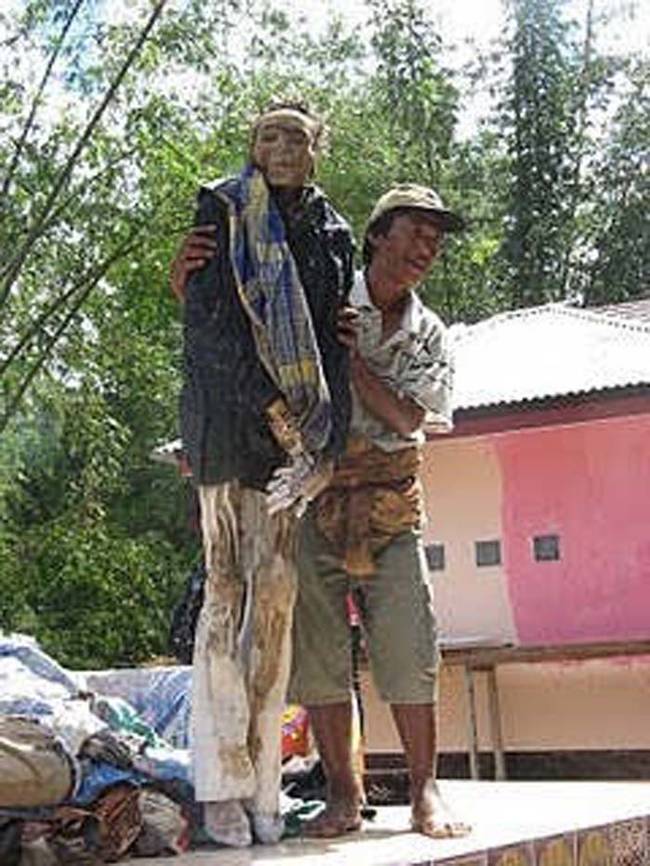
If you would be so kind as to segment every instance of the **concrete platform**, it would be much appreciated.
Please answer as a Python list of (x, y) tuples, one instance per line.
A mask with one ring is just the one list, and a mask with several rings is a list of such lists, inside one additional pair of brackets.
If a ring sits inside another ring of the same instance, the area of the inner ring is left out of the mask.
[(405, 807), (382, 807), (373, 822), (366, 822), (363, 831), (335, 840), (323, 841), (293, 839), (271, 847), (258, 846), (242, 851), (203, 848), (175, 858), (140, 859), (132, 861), (139, 866), (246, 866), (253, 864), (300, 866), (371, 866), (430, 866), (433, 862), (446, 866), (643, 866), (650, 865), (649, 827), (650, 823), (650, 782), (505, 782), (443, 781), (440, 788), (458, 816), (472, 823), (473, 831), (467, 838), (451, 840), (431, 840), (408, 831), (409, 809)]

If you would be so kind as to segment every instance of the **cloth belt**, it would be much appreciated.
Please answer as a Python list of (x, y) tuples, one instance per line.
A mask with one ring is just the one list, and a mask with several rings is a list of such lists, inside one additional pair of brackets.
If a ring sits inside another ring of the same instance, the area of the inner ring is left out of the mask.
[(375, 445), (364, 437), (350, 437), (345, 455), (341, 458), (328, 487), (317, 499), (314, 506), (316, 524), (319, 530), (342, 557), (345, 569), (352, 578), (366, 578), (371, 576), (377, 571), (373, 557), (397, 535), (409, 529), (422, 528), (424, 515), (422, 488), (418, 473), (421, 462), (421, 450), (415, 446), (388, 453)]

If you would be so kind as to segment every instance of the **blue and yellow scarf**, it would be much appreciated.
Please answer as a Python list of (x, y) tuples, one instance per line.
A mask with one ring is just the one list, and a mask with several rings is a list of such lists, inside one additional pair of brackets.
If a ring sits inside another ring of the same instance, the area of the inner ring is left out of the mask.
[(260, 360), (285, 399), (297, 423), (307, 450), (317, 455), (327, 446), (332, 426), (332, 406), (328, 387), (306, 297), (296, 265), (287, 243), (283, 219), (261, 172), (249, 164), (240, 175), (212, 190), (226, 202), (229, 211), (230, 257), (239, 296), (250, 322)]

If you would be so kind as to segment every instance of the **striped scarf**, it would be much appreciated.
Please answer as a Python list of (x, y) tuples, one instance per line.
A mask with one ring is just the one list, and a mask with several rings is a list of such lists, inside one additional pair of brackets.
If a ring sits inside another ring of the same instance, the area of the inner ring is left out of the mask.
[(327, 446), (332, 426), (332, 406), (328, 387), (306, 297), (297, 268), (286, 240), (284, 223), (278, 207), (270, 195), (262, 173), (252, 166), (247, 166), (240, 175), (218, 186), (214, 191), (227, 204), (229, 212), (230, 257), (238, 293), (244, 309), (250, 320), (259, 358), (285, 399), (301, 433), (304, 446), (312, 453), (319, 453)]

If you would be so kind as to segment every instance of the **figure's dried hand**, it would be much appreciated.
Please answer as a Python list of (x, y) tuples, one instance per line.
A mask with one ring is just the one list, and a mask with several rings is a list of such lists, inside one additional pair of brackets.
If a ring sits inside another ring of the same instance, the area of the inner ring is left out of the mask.
[(308, 503), (320, 493), (331, 479), (332, 467), (329, 461), (318, 462), (310, 455), (305, 452), (293, 459), (289, 465), (281, 467), (275, 471), (266, 488), (269, 515), (293, 507), (299, 516), (303, 513)]

